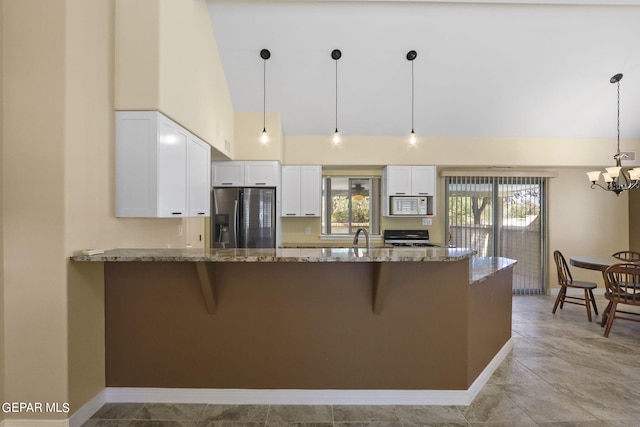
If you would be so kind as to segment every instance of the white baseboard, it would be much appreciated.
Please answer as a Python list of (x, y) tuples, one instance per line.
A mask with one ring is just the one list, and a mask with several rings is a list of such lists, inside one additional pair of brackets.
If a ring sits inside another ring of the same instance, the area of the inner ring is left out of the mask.
[(79, 427), (85, 422), (106, 403), (105, 396), (106, 396), (105, 389), (84, 405), (69, 418), (67, 419), (56, 420), (46, 419), (6, 419), (0, 422), (0, 427)]
[(106, 402), (171, 403), (245, 404), (331, 405), (347, 404), (352, 405), (469, 405), (512, 349), (514, 343), (509, 339), (470, 387), (466, 390), (292, 390), (208, 389), (164, 388), (106, 388)]
[(106, 397), (106, 390), (103, 390), (95, 396), (89, 401), (85, 404), (69, 418), (68, 427), (79, 427), (91, 417), (95, 413), (107, 402)]
[(106, 403), (124, 403), (128, 402), (145, 403), (187, 403), (216, 404), (325, 405), (469, 405), (512, 349), (513, 343), (510, 338), (467, 390), (287, 390), (211, 389), (162, 388), (107, 388), (95, 396), (68, 419), (58, 420), (11, 419), (0, 421), (0, 427), (79, 427), (85, 422)]
[(69, 427), (69, 420), (67, 419), (58, 420), (42, 419), (41, 420), (35, 419), (6, 419), (0, 423), (0, 427)]

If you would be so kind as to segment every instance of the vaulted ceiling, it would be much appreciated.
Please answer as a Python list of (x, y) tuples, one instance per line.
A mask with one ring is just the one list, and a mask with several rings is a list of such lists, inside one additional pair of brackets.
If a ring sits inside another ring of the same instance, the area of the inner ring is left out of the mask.
[[(266, 110), (280, 112), (285, 135), (331, 135), (336, 125), (336, 62), (329, 55), (334, 48), (343, 51), (338, 64), (337, 122), (342, 135), (407, 135), (411, 128), (411, 62), (405, 58), (409, 49), (418, 52), (414, 65), (414, 128), (419, 135), (434, 136), (527, 137), (616, 137), (616, 86), (608, 81), (615, 73), (625, 74), (620, 83), (620, 129), (622, 138), (640, 138), (640, 0), (602, 1), (591, 0), (469, 1), (250, 1), (208, 0), (210, 13), (235, 111), (263, 112), (263, 68), (266, 64)], [(258, 52), (265, 47), (272, 52), (265, 65)]]

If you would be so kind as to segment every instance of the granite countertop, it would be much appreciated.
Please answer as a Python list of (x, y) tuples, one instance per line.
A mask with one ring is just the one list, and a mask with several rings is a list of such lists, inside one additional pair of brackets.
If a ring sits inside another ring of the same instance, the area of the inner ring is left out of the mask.
[[(278, 248), (349, 248), (353, 247), (352, 241), (350, 238), (349, 240), (339, 241), (332, 240), (320, 242), (306, 243), (282, 243)], [(372, 240), (370, 245), (372, 249), (375, 248), (392, 248), (392, 245), (385, 245), (383, 240)], [(446, 247), (446, 245), (432, 243), (428, 246), (424, 246), (422, 247)], [(361, 239), (361, 244), (363, 241)]]
[(511, 259), (498, 257), (486, 257), (474, 258), (475, 250), (463, 248), (422, 247), (424, 248), (373, 248), (369, 251), (361, 248), (291, 248), (269, 249), (197, 249), (193, 248), (175, 249), (111, 249), (95, 255), (82, 255), (72, 256), (70, 260), (76, 262), (433, 262), (470, 260), (470, 284), (479, 283), (505, 269), (514, 266), (517, 261)]
[(512, 259), (500, 257), (478, 257), (471, 259), (470, 274), (470, 284), (478, 283), (481, 282), (503, 270), (516, 265), (517, 261)]
[(477, 251), (466, 248), (443, 248), (437, 247), (415, 248), (372, 248), (368, 250), (364, 248), (346, 248), (280, 248), (276, 249), (264, 248), (232, 249), (197, 249), (193, 248), (175, 249), (111, 249), (95, 255), (78, 255), (70, 257), (71, 261), (80, 262), (416, 262), (455, 261), (471, 258)]

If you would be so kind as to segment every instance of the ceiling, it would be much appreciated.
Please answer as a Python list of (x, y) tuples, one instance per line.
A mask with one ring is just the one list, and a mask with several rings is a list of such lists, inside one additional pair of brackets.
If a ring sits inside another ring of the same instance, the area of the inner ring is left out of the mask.
[[(405, 58), (409, 50), (417, 51), (414, 67), (414, 129), (421, 136), (604, 138), (616, 136), (616, 86), (608, 81), (614, 74), (624, 73), (620, 86), (620, 138), (640, 138), (640, 0), (604, 1), (589, 0), (467, 1), (254, 1), (208, 0), (211, 18), (235, 111), (263, 112), (263, 68), (266, 64), (266, 112), (280, 112), (285, 135), (331, 135), (336, 125), (336, 62), (329, 55), (334, 48), (342, 50), (342, 58), (337, 62), (338, 88), (337, 124), (342, 135), (408, 135), (411, 128), (411, 62)], [(265, 64), (258, 52), (265, 47), (272, 52)]]

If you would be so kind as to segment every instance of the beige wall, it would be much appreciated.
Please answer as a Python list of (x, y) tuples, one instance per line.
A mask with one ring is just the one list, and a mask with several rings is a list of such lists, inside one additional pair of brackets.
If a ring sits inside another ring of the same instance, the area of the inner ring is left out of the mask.
[(628, 214), (629, 220), (629, 250), (640, 251), (640, 221), (637, 219), (640, 218), (640, 189), (629, 193), (629, 210)]
[[(117, 110), (159, 110), (207, 142), (219, 151), (228, 156), (233, 156), (234, 113), (205, 0), (187, 0), (183, 1), (165, 0), (116, 0), (116, 19), (115, 106)], [(225, 149), (225, 140), (231, 144), (230, 152)]]
[(115, 88), (115, 107), (119, 110), (157, 110), (159, 103), (159, 44), (158, 31), (160, 6), (158, 0), (138, 0), (133, 2), (124, 0), (116, 0), (116, 15), (117, 29), (115, 35)]
[(41, 2), (36, 0), (4, 0), (3, 25), (4, 39), (12, 41), (4, 45), (4, 146), (3, 171), (4, 247), (8, 249), (4, 252), (5, 380), (5, 399), (12, 401), (67, 401), (67, 352), (65, 232), (64, 204), (65, 78), (65, 9), (62, 1)]
[[(236, 112), (234, 123), (234, 160), (273, 160), (282, 161), (284, 141), (283, 140), (282, 127), (279, 113), (267, 113), (263, 118), (263, 113), (247, 112)], [(266, 124), (266, 128), (270, 138), (270, 142), (266, 144), (259, 143), (259, 138), (262, 132), (263, 124)]]
[[(90, 248), (185, 246), (184, 221), (169, 219), (122, 219), (114, 217), (114, 80), (115, 0), (3, 0), (2, 28), (4, 43), (2, 53), (3, 104), (2, 211), (2, 248), (11, 248), (2, 252), (4, 296), (4, 401), (69, 402), (73, 413), (104, 388), (103, 282), (101, 267), (68, 263), (68, 257), (79, 250)], [(66, 414), (21, 414), (7, 418), (66, 418)]]
[[(406, 137), (382, 137), (345, 136), (341, 145), (333, 146), (330, 141), (331, 134), (326, 136), (286, 136), (285, 141), (283, 162), (287, 164), (357, 165), (404, 164), (425, 164), (443, 166), (503, 166), (576, 167), (597, 165), (601, 166), (613, 164), (612, 156), (615, 152), (615, 141), (611, 139), (569, 139), (547, 138), (486, 138), (422, 137), (416, 146), (408, 145)], [(621, 145), (622, 151), (633, 151), (640, 152), (640, 140), (622, 140)]]
[[(548, 252), (548, 283), (553, 287), (557, 287), (557, 280), (552, 253), (557, 249), (563, 252), (567, 259), (574, 255), (594, 255), (611, 254), (619, 250), (627, 249), (629, 241), (628, 230), (629, 221), (628, 212), (628, 194), (624, 193), (620, 196), (598, 189), (591, 189), (586, 177), (586, 172), (593, 169), (584, 168), (568, 168), (556, 169), (558, 177), (549, 180)], [(601, 273), (572, 267), (573, 279), (593, 281), (604, 287)]]

